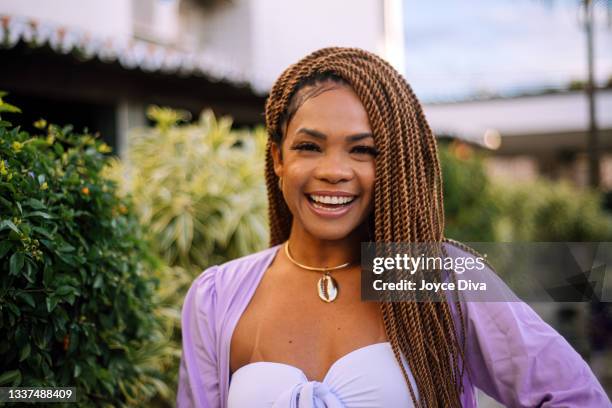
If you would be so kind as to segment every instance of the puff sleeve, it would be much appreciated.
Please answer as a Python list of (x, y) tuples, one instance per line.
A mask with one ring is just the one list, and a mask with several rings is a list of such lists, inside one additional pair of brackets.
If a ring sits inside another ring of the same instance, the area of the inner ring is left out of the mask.
[(610, 407), (610, 400), (587, 364), (565, 339), (539, 317), (531, 307), (521, 301), (517, 302), (467, 302), (462, 305), (466, 311), (467, 363), (472, 376), (473, 384), (504, 405), (515, 407)]
[(193, 283), (185, 298), (181, 314), (182, 330), (182, 354), (179, 372), (179, 380), (177, 396), (177, 408), (195, 407), (202, 408), (216, 408), (221, 406), (220, 400), (217, 347), (216, 312), (217, 295), (215, 288), (215, 266), (204, 271)]

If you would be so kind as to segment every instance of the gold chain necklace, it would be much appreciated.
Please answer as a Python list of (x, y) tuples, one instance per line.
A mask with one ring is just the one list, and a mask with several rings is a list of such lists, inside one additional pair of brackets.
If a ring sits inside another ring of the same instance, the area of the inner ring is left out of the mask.
[(330, 274), (330, 272), (347, 267), (352, 264), (349, 262), (333, 267), (328, 268), (326, 267), (314, 267), (303, 265), (298, 262), (290, 255), (289, 248), (289, 241), (287, 241), (285, 245), (285, 253), (288, 259), (294, 264), (299, 267), (310, 271), (323, 272), (324, 276), (320, 278), (317, 285), (318, 293), (320, 299), (327, 303), (333, 302), (337, 297), (339, 290), (338, 284), (337, 283)]

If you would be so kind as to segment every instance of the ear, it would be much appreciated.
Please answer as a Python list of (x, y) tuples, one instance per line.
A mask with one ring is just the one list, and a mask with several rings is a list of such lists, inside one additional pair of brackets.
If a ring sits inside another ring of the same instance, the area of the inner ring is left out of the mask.
[(274, 169), (275, 174), (279, 177), (283, 176), (282, 175), (283, 170), (282, 157), (282, 147), (280, 146), (276, 143), (272, 143), (271, 148), (271, 153), (273, 161)]

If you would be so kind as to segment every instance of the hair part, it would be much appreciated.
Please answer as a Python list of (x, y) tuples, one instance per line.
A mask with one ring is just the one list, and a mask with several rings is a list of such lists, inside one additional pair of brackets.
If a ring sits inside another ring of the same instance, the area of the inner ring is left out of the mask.
[(333, 89), (337, 86), (350, 86), (347, 81), (332, 72), (322, 72), (302, 79), (296, 86), (291, 96), (290, 96), (288, 105), (279, 118), (279, 131), (272, 135), (272, 140), (280, 147), (283, 140), (289, 123), (297, 111), (307, 100), (315, 97), (326, 91)]

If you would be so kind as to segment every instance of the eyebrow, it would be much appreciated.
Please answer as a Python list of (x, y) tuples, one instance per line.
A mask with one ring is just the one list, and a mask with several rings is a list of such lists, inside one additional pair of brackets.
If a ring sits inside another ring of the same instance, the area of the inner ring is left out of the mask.
[[(305, 128), (300, 128), (296, 133), (303, 133), (318, 139), (326, 140), (328, 136), (323, 133), (313, 129)], [(373, 138), (372, 133), (368, 132), (363, 132), (365, 133), (360, 133), (346, 136), (345, 139), (349, 142), (353, 142), (361, 140), (369, 137)]]

